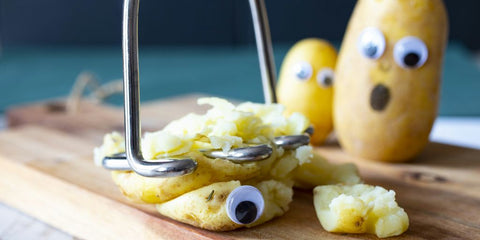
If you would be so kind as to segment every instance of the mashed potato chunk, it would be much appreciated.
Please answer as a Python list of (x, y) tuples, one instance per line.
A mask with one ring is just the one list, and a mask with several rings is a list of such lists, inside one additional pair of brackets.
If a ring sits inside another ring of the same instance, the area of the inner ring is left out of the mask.
[(381, 238), (396, 236), (401, 234), (406, 231), (409, 225), (409, 220), (406, 213), (395, 201), (395, 192), (391, 190), (388, 191), (381, 187), (361, 184), (351, 186), (335, 185), (319, 186), (314, 189), (314, 205), (320, 222), (324, 229), (330, 232), (359, 233), (370, 233), (375, 234)]

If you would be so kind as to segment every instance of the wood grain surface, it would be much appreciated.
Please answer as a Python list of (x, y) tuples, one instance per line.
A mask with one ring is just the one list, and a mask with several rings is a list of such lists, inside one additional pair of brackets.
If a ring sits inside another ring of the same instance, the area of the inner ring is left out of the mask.
[[(111, 179), (107, 170), (94, 166), (92, 158), (92, 149), (100, 145), (104, 134), (114, 130), (122, 131), (123, 125), (122, 109), (83, 102), (77, 113), (65, 113), (62, 109), (62, 102), (54, 104), (44, 103), (11, 109), (7, 114), (11, 129), (0, 133), (0, 167), (2, 174), (0, 181), (0, 201), (80, 238), (93, 239), (290, 239), (376, 239), (374, 235), (332, 234), (323, 230), (315, 215), (310, 191), (296, 191), (290, 210), (283, 216), (255, 228), (218, 233), (198, 229), (160, 216), (152, 206), (133, 204), (124, 198)], [(480, 239), (480, 151), (435, 143), (430, 143), (422, 154), (409, 163), (391, 164), (373, 162), (346, 155), (334, 141), (315, 150), (332, 162), (353, 162), (357, 164), (366, 183), (379, 185), (396, 191), (399, 204), (406, 210), (410, 219), (410, 228), (406, 233), (393, 239)], [(197, 95), (188, 95), (142, 105), (142, 126), (144, 130), (157, 130), (172, 120), (193, 111), (202, 112), (205, 108), (196, 106)]]

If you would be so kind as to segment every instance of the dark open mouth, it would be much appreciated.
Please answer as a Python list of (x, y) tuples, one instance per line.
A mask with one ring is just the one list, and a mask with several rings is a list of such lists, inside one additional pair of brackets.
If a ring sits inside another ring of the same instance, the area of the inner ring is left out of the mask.
[(373, 89), (370, 96), (370, 104), (373, 110), (378, 111), (383, 111), (386, 107), (388, 104), (390, 97), (390, 93), (389, 89), (385, 86), (381, 84), (377, 84)]

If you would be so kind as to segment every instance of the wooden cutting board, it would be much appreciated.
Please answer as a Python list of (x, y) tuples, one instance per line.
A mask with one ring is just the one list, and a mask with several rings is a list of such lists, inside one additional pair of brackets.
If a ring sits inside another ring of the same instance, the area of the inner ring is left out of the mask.
[[(332, 234), (323, 230), (315, 215), (311, 192), (305, 191), (296, 191), (290, 210), (283, 216), (255, 228), (218, 233), (203, 230), (179, 223), (159, 215), (152, 206), (134, 204), (125, 199), (111, 180), (109, 172), (92, 164), (92, 149), (101, 144), (103, 135), (114, 130), (123, 131), (122, 110), (114, 107), (82, 102), (77, 113), (65, 113), (63, 103), (55, 103), (42, 103), (10, 109), (7, 114), (11, 129), (0, 133), (0, 201), (80, 238), (93, 239), (291, 239), (376, 239), (373, 235)], [(355, 158), (344, 153), (335, 142), (315, 149), (332, 162), (353, 162), (357, 164), (366, 183), (379, 185), (396, 191), (398, 204), (405, 209), (410, 218), (410, 229), (397, 239), (480, 239), (480, 151), (430, 142), (422, 154), (410, 163), (398, 164), (377, 163)], [(144, 130), (157, 130), (171, 120), (191, 112), (200, 112), (206, 109), (196, 106), (197, 95), (188, 95), (142, 105), (142, 121)]]

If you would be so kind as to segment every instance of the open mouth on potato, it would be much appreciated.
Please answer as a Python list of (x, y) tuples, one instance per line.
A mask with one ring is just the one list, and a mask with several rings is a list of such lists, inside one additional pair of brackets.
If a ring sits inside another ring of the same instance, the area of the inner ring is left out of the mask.
[(387, 106), (389, 102), (390, 98), (390, 92), (389, 88), (382, 84), (377, 84), (373, 89), (370, 95), (370, 105), (374, 111), (383, 111)]

